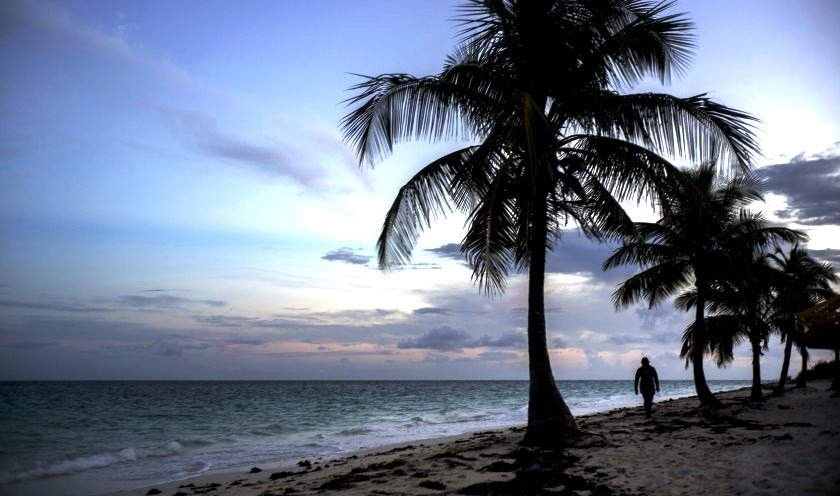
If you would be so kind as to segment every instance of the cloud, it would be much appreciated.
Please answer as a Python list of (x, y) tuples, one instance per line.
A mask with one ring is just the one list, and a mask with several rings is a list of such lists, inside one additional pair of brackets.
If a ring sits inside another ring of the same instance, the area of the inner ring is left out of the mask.
[(758, 172), (771, 192), (784, 196), (787, 201), (787, 207), (775, 213), (781, 217), (795, 220), (799, 224), (815, 226), (820, 225), (840, 225), (840, 155), (807, 160), (795, 159), (789, 163), (773, 165), (761, 168)]
[(132, 295), (119, 297), (119, 302), (123, 305), (138, 308), (179, 308), (198, 304), (213, 307), (221, 307), (226, 305), (226, 302), (218, 300), (197, 300), (169, 295), (164, 294), (153, 296), (140, 296)]
[(485, 347), (500, 348), (514, 347), (519, 348), (524, 347), (527, 342), (524, 334), (511, 332), (496, 338), (485, 336), (475, 339), (467, 332), (448, 325), (437, 327), (417, 338), (410, 338), (402, 340), (398, 343), (398, 348), (405, 349), (427, 349), (439, 351), (455, 351), (467, 348), (481, 348)]
[(484, 361), (518, 361), (521, 359), (519, 354), (509, 351), (504, 351), (495, 350), (489, 351), (479, 354), (479, 358)]
[(348, 247), (344, 247), (331, 251), (320, 258), (329, 261), (337, 261), (357, 265), (366, 265), (371, 260), (371, 256), (360, 255), (354, 252), (354, 250)]
[(210, 316), (195, 316), (194, 320), (200, 324), (212, 326), (231, 327), (255, 326), (261, 323), (259, 319), (248, 317), (217, 315), (212, 315)]
[(167, 105), (152, 105), (152, 107), (166, 117), (175, 127), (178, 136), (199, 152), (208, 157), (239, 166), (244, 166), (267, 174), (280, 176), (290, 179), (307, 188), (314, 188), (319, 178), (323, 176), (322, 168), (308, 164), (298, 156), (294, 148), (260, 144), (247, 139), (231, 135), (221, 131), (215, 119), (208, 113), (200, 110), (180, 108)]
[(840, 249), (831, 249), (815, 250), (809, 249), (809, 254), (817, 260), (826, 262), (830, 263), (834, 265), (835, 269), (840, 270)]
[(620, 346), (631, 344), (672, 344), (680, 342), (681, 336), (681, 332), (666, 332), (668, 331), (649, 334), (608, 334), (606, 342)]
[(463, 262), (466, 261), (463, 253), (461, 252), (460, 245), (456, 243), (449, 243), (436, 248), (429, 248), (424, 250), (440, 257), (447, 258)]
[(180, 357), (187, 351), (203, 351), (215, 348), (213, 344), (205, 342), (194, 342), (181, 339), (161, 339), (153, 341), (139, 344), (133, 347), (138, 351), (144, 351), (149, 353), (166, 357)]
[(527, 345), (527, 339), (524, 333), (510, 332), (498, 338), (491, 338), (487, 336), (483, 336), (476, 341), (472, 347), (505, 347), (522, 348)]
[[(618, 247), (618, 243), (599, 243), (587, 238), (578, 231), (569, 229), (562, 232), (560, 240), (556, 244), (553, 251), (549, 253), (546, 263), (546, 273), (567, 274), (586, 274), (597, 280), (612, 283), (626, 279), (634, 273), (635, 267), (630, 266), (614, 269), (607, 272), (602, 271), (602, 264)], [(456, 243), (449, 243), (438, 247), (425, 250), (441, 257), (456, 260), (466, 263), (464, 255), (460, 252), (460, 245)]]
[(39, 303), (5, 300), (0, 300), (0, 307), (15, 308), (31, 310), (42, 310), (64, 312), (87, 313), (107, 312), (112, 310), (103, 308), (91, 307), (86, 306), (61, 303)]
[(240, 336), (236, 336), (226, 340), (226, 343), (230, 344), (239, 345), (246, 345), (257, 346), (262, 345), (266, 343), (266, 341), (262, 339), (252, 337)]
[(34, 349), (47, 348), (56, 346), (55, 342), (26, 341), (12, 341), (14, 342), (0, 343), (0, 347), (15, 349), (20, 350), (29, 350)]
[(402, 349), (418, 348), (435, 350), (440, 351), (453, 351), (462, 349), (472, 342), (472, 338), (469, 334), (462, 330), (456, 329), (447, 325), (435, 328), (418, 338), (412, 339), (406, 339), (399, 342), (398, 347)]
[(444, 308), (430, 307), (422, 307), (424, 308), (419, 308), (412, 311), (412, 315), (447, 315), (452, 312), (448, 309)]

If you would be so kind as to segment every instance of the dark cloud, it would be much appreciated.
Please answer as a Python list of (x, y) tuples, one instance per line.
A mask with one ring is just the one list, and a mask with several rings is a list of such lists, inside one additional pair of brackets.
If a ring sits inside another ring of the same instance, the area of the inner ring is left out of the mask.
[(602, 271), (602, 264), (620, 245), (614, 242), (599, 243), (584, 236), (576, 230), (565, 230), (547, 259), (546, 268), (546, 273), (588, 274), (596, 280), (608, 283), (613, 283), (625, 280), (637, 271), (637, 267), (631, 266), (626, 266), (606, 271)]
[(449, 309), (444, 308), (430, 307), (422, 307), (424, 308), (419, 308), (412, 311), (412, 315), (447, 315), (451, 313)]
[(554, 348), (566, 348), (569, 346), (568, 341), (564, 338), (556, 338), (552, 340), (551, 345)]
[(830, 263), (834, 266), (836, 270), (840, 270), (840, 249), (833, 249), (815, 250), (809, 249), (808, 251), (811, 256), (818, 260)]
[(328, 252), (327, 254), (321, 257), (321, 259), (329, 261), (336, 261), (358, 265), (365, 265), (370, 261), (372, 257), (358, 254), (352, 249), (348, 247), (343, 247), (336, 250)]
[(164, 294), (153, 296), (142, 296), (130, 295), (119, 297), (119, 303), (126, 306), (141, 308), (177, 308), (199, 304), (214, 307), (221, 307), (226, 305), (226, 302), (218, 300), (198, 300), (175, 296)]
[(0, 307), (15, 308), (33, 310), (42, 310), (63, 312), (88, 313), (107, 312), (112, 310), (103, 308), (91, 307), (86, 306), (60, 303), (37, 303), (20, 301), (0, 300)]
[(137, 343), (127, 346), (117, 346), (103, 347), (107, 350), (121, 352), (138, 352), (167, 357), (181, 357), (185, 352), (192, 351), (204, 351), (216, 348), (213, 343), (197, 341), (185, 336), (160, 336), (158, 339)]
[(818, 158), (814, 160), (801, 160), (797, 157), (789, 163), (773, 165), (759, 169), (758, 173), (763, 177), (770, 192), (784, 196), (788, 204), (786, 209), (775, 212), (778, 216), (788, 219), (792, 219), (803, 225), (840, 225), (840, 156)]
[(513, 332), (510, 332), (498, 338), (491, 338), (487, 336), (484, 336), (478, 339), (473, 347), (508, 347), (519, 348), (527, 345), (527, 340), (525, 334)]
[(258, 319), (238, 316), (232, 316), (215, 315), (211, 316), (195, 316), (194, 320), (201, 324), (213, 326), (232, 327), (239, 327), (256, 325), (260, 322)]
[[(565, 230), (546, 260), (546, 273), (587, 274), (596, 279), (611, 283), (627, 279), (635, 272), (635, 267), (623, 267), (606, 272), (602, 271), (602, 264), (618, 247), (618, 243), (599, 243), (589, 239), (576, 230)], [(439, 247), (425, 250), (441, 257), (465, 262), (465, 257), (460, 251), (460, 244), (450, 243)]]
[(448, 244), (435, 248), (424, 249), (426, 251), (432, 253), (440, 257), (452, 259), (464, 262), (466, 261), (464, 254), (460, 251), (460, 245), (456, 243), (448, 243)]
[(12, 341), (14, 342), (0, 343), (0, 347), (22, 350), (27, 350), (45, 348), (57, 346), (55, 342), (22, 341)]
[(433, 329), (419, 337), (404, 339), (398, 343), (398, 347), (404, 349), (427, 349), (439, 351), (454, 351), (466, 348), (488, 347), (499, 348), (521, 348), (527, 343), (524, 334), (512, 332), (497, 338), (486, 336), (475, 339), (467, 332), (448, 325), (444, 325)]
[[(131, 355), (154, 355), (166, 357), (179, 356), (188, 351), (204, 351), (218, 348), (223, 343), (214, 343), (213, 339), (184, 333), (172, 332), (166, 329), (129, 321), (109, 320), (77, 316), (56, 318), (42, 316), (30, 316), (7, 322), (4, 331), (8, 340), (5, 347), (21, 350), (34, 350), (52, 348), (60, 348), (63, 353), (72, 354), (93, 355), (99, 358), (125, 357)], [(30, 337), (37, 336), (37, 340)]]
[(401, 340), (398, 344), (398, 347), (404, 349), (417, 348), (441, 351), (453, 351), (462, 349), (469, 346), (473, 339), (467, 332), (445, 325), (440, 327), (435, 328), (418, 338)]
[(266, 341), (262, 339), (252, 337), (240, 336), (236, 336), (225, 341), (228, 344), (244, 345), (257, 346), (262, 345), (266, 343)]

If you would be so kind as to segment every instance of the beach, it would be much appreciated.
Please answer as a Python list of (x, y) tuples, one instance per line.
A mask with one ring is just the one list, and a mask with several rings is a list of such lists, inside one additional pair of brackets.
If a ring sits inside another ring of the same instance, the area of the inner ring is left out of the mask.
[(514, 494), (643, 495), (748, 494), (752, 495), (801, 494), (837, 495), (840, 490), (840, 398), (832, 397), (829, 381), (814, 381), (807, 388), (793, 389), (760, 403), (750, 403), (748, 389), (717, 393), (725, 406), (713, 414), (700, 408), (696, 398), (684, 398), (655, 403), (652, 418), (645, 418), (642, 407), (622, 408), (576, 418), (583, 434), (558, 450), (538, 450), (519, 446), (525, 427), (482, 431), (451, 437), (422, 440), (358, 453), (340, 458), (303, 459), (293, 466), (261, 466), (234, 472), (208, 473), (189, 479), (108, 494), (112, 496), (220, 494), (238, 496), (333, 494), (423, 495), (440, 494), (504, 495)]

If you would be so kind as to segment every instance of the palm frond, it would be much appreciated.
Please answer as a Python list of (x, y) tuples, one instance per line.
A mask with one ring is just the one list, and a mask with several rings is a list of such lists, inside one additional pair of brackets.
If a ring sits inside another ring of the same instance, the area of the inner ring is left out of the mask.
[(518, 227), (516, 221), (517, 214), (515, 202), (506, 176), (503, 172), (497, 174), (486, 195), (482, 196), (467, 222), (468, 230), (461, 244), (461, 248), (473, 270), (473, 279), (486, 294), (499, 294), (503, 293), (507, 276), (515, 264), (514, 253)]
[(690, 267), (686, 264), (661, 264), (650, 267), (624, 281), (613, 293), (611, 298), (616, 309), (626, 308), (638, 301), (644, 299), (649, 308), (653, 308), (661, 302), (678, 293), (690, 280)]
[(621, 10), (612, 16), (611, 21), (599, 26), (599, 35), (603, 40), (592, 53), (585, 56), (581, 64), (581, 69), (585, 72), (597, 72), (601, 64), (607, 63), (606, 70), (613, 85), (633, 86), (649, 76), (659, 79), (663, 84), (669, 84), (673, 75), (682, 75), (690, 63), (696, 44), (692, 34), (693, 24), (684, 13), (665, 14), (676, 2), (662, 2), (632, 1), (618, 3), (617, 7)]
[(696, 163), (719, 157), (720, 163), (727, 164), (732, 159), (742, 171), (748, 170), (759, 151), (759, 147), (754, 135), (754, 126), (758, 120), (749, 114), (712, 101), (704, 94), (683, 98), (661, 93), (650, 93), (620, 94), (600, 94), (594, 102), (580, 105), (591, 110), (581, 114), (578, 123), (585, 129), (596, 129), (600, 132), (621, 137), (672, 157), (683, 157)]
[(463, 90), (459, 86), (432, 76), (420, 78), (405, 74), (384, 74), (377, 76), (361, 76), (364, 80), (350, 88), (356, 95), (345, 100), (346, 104), (357, 107), (341, 120), (340, 126), (345, 139), (354, 147), (359, 162), (372, 165), (391, 154), (395, 143), (413, 139), (429, 140), (464, 139), (473, 137), (463, 118), (463, 109), (457, 94)]
[(424, 229), (430, 226), (432, 220), (445, 216), (452, 210), (451, 199), (453, 178), (463, 163), (475, 153), (476, 147), (468, 147), (448, 154), (429, 164), (418, 172), (400, 189), (386, 215), (377, 245), (378, 261), (381, 269), (387, 270), (404, 265), (410, 260), (411, 253), (419, 235)]

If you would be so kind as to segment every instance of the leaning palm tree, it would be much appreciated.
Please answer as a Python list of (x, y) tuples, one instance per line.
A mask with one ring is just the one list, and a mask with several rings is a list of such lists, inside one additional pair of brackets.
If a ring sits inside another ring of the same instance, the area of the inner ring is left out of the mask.
[(713, 164), (705, 164), (695, 169), (685, 169), (681, 179), (674, 180), (671, 191), (660, 206), (661, 218), (654, 223), (636, 223), (637, 236), (623, 244), (602, 264), (605, 270), (628, 264), (639, 265), (643, 270), (622, 283), (612, 295), (617, 308), (625, 308), (643, 299), (652, 308), (688, 289), (692, 292), (675, 301), (678, 308), (695, 310), (695, 319), (684, 335), (681, 354), (686, 360), (686, 367), (691, 363), (698, 400), (705, 406), (716, 407), (721, 405), (708, 387), (703, 366), (704, 354), (714, 350), (714, 343), (720, 344), (720, 340), (710, 341), (706, 327), (706, 312), (713, 289), (733, 275), (732, 270), (744, 248), (763, 249), (776, 240), (797, 240), (800, 234), (786, 229), (766, 226), (763, 218), (744, 209), (747, 204), (762, 199), (760, 180), (752, 173), (741, 173), (728, 178), (720, 177)]
[(460, 247), (473, 270), (473, 278), (483, 292), (499, 295), (512, 271), (527, 272), (529, 284), (528, 312), (529, 400), (528, 425), (523, 443), (544, 444), (579, 430), (553, 378), (547, 345), (544, 294), (546, 253), (554, 247), (564, 225), (573, 224), (597, 239), (629, 232), (634, 227), (619, 202), (629, 199), (650, 199), (677, 170), (660, 155), (681, 155), (689, 159), (714, 156), (737, 168), (747, 168), (756, 148), (751, 129), (752, 117), (709, 100), (704, 95), (682, 98), (660, 93), (624, 94), (619, 92), (651, 76), (665, 83), (685, 68), (693, 46), (690, 23), (683, 14), (667, 14), (671, 4), (622, 0), (469, 0), (461, 7), (461, 42), (438, 75), (419, 77), (403, 74), (364, 75), (348, 102), (354, 109), (342, 120), (342, 132), (355, 149), (360, 163), (372, 165), (390, 154), (396, 142), (412, 140), (470, 140), (421, 168), (399, 191), (387, 215), (377, 244), (379, 266), (385, 271), (407, 263), (419, 234), (435, 219), (457, 210), (467, 215), (466, 233)]
[(778, 247), (769, 257), (771, 265), (784, 274), (785, 282), (780, 288), (774, 304), (775, 310), (773, 317), (782, 339), (785, 343), (784, 354), (780, 377), (773, 394), (777, 395), (783, 393), (787, 379), (793, 346), (799, 349), (803, 364), (802, 371), (807, 369), (808, 350), (800, 341), (805, 328), (796, 315), (833, 294), (831, 284), (840, 281), (838, 275), (831, 264), (818, 262), (810, 256), (806, 249), (795, 243), (787, 252)]

